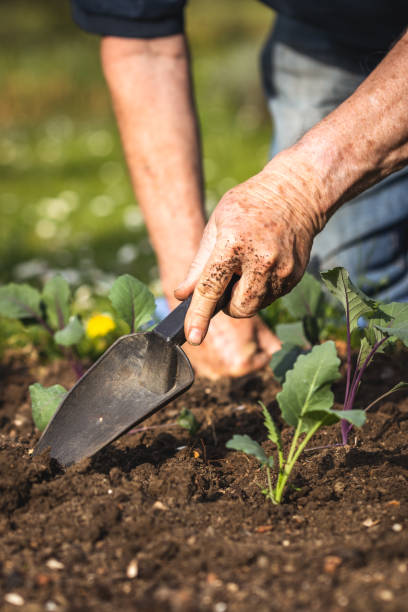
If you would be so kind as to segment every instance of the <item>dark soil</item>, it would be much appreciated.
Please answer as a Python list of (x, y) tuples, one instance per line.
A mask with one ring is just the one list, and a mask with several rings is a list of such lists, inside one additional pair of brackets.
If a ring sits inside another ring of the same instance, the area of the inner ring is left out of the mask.
[[(33, 430), (27, 396), (27, 385), (37, 379), (48, 385), (58, 382), (69, 386), (73, 381), (69, 367), (62, 361), (43, 367), (32, 353), (7, 358), (3, 365), (0, 401), (0, 610), (49, 611), (197, 611), (225, 612), (246, 611), (407, 611), (408, 603), (408, 398), (403, 392), (373, 409), (365, 426), (352, 439), (352, 446), (305, 452), (293, 481), (293, 486), (281, 507), (274, 506), (259, 492), (265, 478), (256, 461), (224, 447), (233, 433), (247, 433), (262, 442), (266, 437), (257, 401), (262, 399), (275, 415), (277, 408), (274, 398), (278, 388), (269, 371), (249, 379), (215, 384), (199, 381), (189, 392), (145, 423), (167, 427), (127, 435), (94, 457), (64, 471), (45, 457), (33, 461), (30, 455), (39, 434)], [(402, 356), (396, 359), (382, 358), (372, 367), (360, 398), (366, 402), (407, 376)], [(194, 439), (175, 424), (182, 406), (190, 408), (203, 426)], [(314, 444), (325, 445), (340, 441), (338, 426), (322, 432)], [(290, 441), (290, 430), (283, 429), (284, 440)], [(341, 399), (341, 383), (335, 391)]]

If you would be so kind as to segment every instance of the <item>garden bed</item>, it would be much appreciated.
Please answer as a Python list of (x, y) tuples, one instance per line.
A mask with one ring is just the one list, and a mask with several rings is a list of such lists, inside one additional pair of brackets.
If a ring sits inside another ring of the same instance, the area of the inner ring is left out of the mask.
[[(127, 435), (93, 457), (65, 471), (44, 456), (34, 460), (29, 456), (38, 437), (32, 426), (27, 390), (30, 382), (72, 384), (73, 378), (64, 361), (42, 366), (34, 352), (5, 357), (1, 372), (4, 383), (0, 393), (0, 608), (7, 612), (21, 608), (26, 612), (139, 610), (236, 612), (249, 610), (266, 611), (407, 610), (408, 594), (408, 399), (405, 391), (379, 403), (370, 413), (366, 424), (351, 440), (353, 446), (310, 451), (302, 456), (284, 503), (278, 508), (264, 498), (257, 483), (264, 484), (265, 474), (255, 459), (224, 448), (234, 433), (246, 433), (262, 443), (266, 438), (258, 401), (262, 399), (274, 416), (279, 413), (274, 398), (279, 388), (268, 370), (248, 379), (216, 383), (197, 381), (191, 390), (145, 423), (170, 426)], [(380, 355), (366, 375), (363, 406), (404, 377), (404, 363)], [(188, 407), (203, 425), (194, 438), (175, 424), (182, 407)], [(326, 445), (339, 441), (339, 426), (318, 432), (313, 444)], [(339, 401), (344, 393), (344, 380), (334, 387)], [(290, 430), (283, 428), (283, 440), (288, 443)]]

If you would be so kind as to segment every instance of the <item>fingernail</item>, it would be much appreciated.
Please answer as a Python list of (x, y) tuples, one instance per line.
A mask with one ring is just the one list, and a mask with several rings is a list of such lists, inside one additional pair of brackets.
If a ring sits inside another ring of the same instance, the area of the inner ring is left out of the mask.
[(202, 337), (202, 333), (200, 329), (196, 328), (191, 328), (188, 335), (188, 342), (193, 345), (198, 345), (201, 343)]

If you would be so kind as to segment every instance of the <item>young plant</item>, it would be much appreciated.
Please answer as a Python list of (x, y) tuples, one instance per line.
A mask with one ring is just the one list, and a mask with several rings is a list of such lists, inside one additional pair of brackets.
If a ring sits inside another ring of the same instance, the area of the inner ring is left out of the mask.
[(11, 283), (0, 288), (0, 315), (9, 319), (19, 319), (26, 327), (38, 326), (44, 330), (55, 346), (59, 347), (71, 363), (78, 376), (83, 373), (82, 366), (75, 352), (72, 347), (78, 344), (84, 335), (84, 329), (82, 323), (77, 315), (73, 314), (71, 304), (71, 291), (68, 283), (62, 276), (56, 275), (45, 284), (41, 292), (27, 284), (19, 284)]
[(333, 331), (334, 323), (337, 330), (341, 327), (339, 312), (327, 298), (319, 281), (309, 273), (305, 273), (299, 284), (288, 294), (282, 297), (279, 301), (293, 320), (292, 322), (277, 324), (275, 330), (277, 335), (282, 342), (282, 349), (274, 354), (270, 363), (275, 377), (282, 384), (287, 371), (291, 369), (299, 355), (308, 351), (315, 345), (327, 338), (328, 330)]
[(268, 431), (268, 438), (275, 444), (278, 461), (276, 479), (272, 483), (272, 470), (275, 464), (274, 456), (267, 456), (261, 446), (247, 435), (235, 435), (225, 444), (228, 448), (242, 451), (256, 457), (266, 471), (268, 485), (262, 492), (275, 504), (280, 504), (291, 473), (300, 455), (316, 432), (324, 426), (332, 425), (343, 419), (356, 426), (361, 426), (365, 421), (365, 412), (360, 410), (351, 410), (345, 411), (333, 409), (334, 397), (330, 387), (340, 376), (340, 361), (337, 356), (335, 346), (331, 340), (316, 346), (308, 353), (298, 357), (292, 370), (288, 371), (282, 390), (277, 396), (282, 418), (295, 429), (289, 449), (285, 454), (280, 433), (266, 407), (262, 405), (265, 425)]
[[(28, 285), (10, 285), (0, 288), (0, 314), (11, 317), (25, 318), (29, 317), (44, 327), (52, 336), (55, 342), (64, 346), (74, 345), (81, 340), (84, 334), (84, 328), (78, 316), (70, 316), (70, 292), (68, 284), (62, 277), (55, 277), (45, 285), (42, 294)], [(155, 303), (154, 296), (144, 284), (130, 275), (126, 274), (115, 280), (109, 293), (109, 297), (112, 306), (119, 318), (127, 324), (130, 332), (136, 331), (151, 320), (155, 309)], [(46, 388), (36, 382), (29, 387), (34, 422), (38, 429), (43, 430), (58, 407), (67, 391), (61, 384)], [(107, 330), (107, 321), (101, 319), (93, 322)], [(84, 374), (80, 369), (81, 364), (75, 361), (77, 374)]]
[[(370, 299), (353, 284), (344, 268), (338, 267), (321, 274), (323, 280), (327, 288), (342, 304), (346, 313), (347, 341), (346, 386), (344, 402), (344, 410), (349, 411), (353, 409), (358, 391), (364, 374), (374, 357), (376, 353), (383, 352), (385, 348), (390, 346), (400, 339), (408, 347), (408, 303), (394, 302), (386, 304)], [(351, 339), (353, 332), (358, 329), (360, 333), (360, 348), (355, 366), (353, 371)], [(352, 425), (343, 418), (341, 426), (343, 445), (347, 444)], [(366, 410), (385, 397), (398, 390), (407, 387), (408, 383), (400, 382), (369, 405)], [(365, 320), (366, 326), (358, 326), (361, 319)]]

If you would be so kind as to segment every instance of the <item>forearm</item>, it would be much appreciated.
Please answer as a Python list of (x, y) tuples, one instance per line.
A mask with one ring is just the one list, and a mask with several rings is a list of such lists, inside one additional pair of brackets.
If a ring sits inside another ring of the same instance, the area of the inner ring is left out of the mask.
[(108, 37), (102, 41), (102, 63), (111, 94), (132, 181), (149, 230), (152, 243), (158, 257), (161, 275), (166, 295), (171, 296), (174, 288), (183, 278), (198, 248), (204, 227), (201, 162), (199, 137), (192, 93), (187, 45), (183, 37), (178, 35), (159, 39), (137, 40)]
[(289, 175), (295, 173), (294, 181), (295, 189), (309, 201), (315, 215), (317, 230), (321, 229), (325, 222), (340, 205), (408, 163), (408, 32), (402, 38), (350, 98), (313, 128), (295, 145), (278, 156), (266, 166), (263, 178), (272, 189), (276, 179), (275, 170), (287, 167)]

